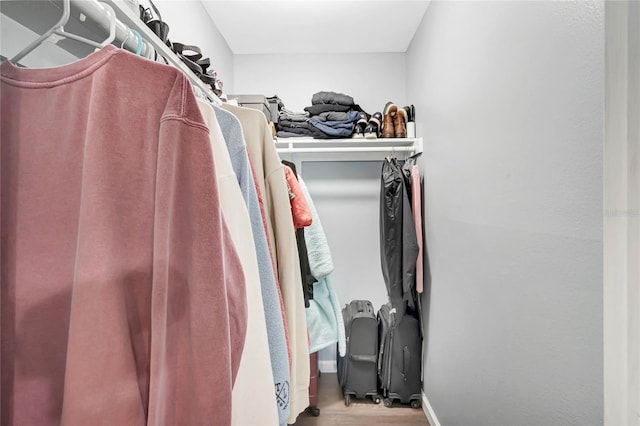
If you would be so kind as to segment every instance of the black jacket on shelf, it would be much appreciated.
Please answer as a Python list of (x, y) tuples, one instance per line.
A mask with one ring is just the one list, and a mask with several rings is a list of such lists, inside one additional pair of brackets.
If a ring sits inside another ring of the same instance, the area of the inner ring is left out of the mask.
[(315, 104), (317, 105), (308, 106), (303, 109), (311, 115), (318, 115), (321, 113), (331, 111), (342, 112), (346, 112), (352, 109), (353, 106), (340, 105), (330, 104)]
[(312, 105), (325, 104), (343, 105), (350, 106), (354, 105), (354, 100), (352, 97), (345, 94), (327, 91), (321, 91), (312, 95)]

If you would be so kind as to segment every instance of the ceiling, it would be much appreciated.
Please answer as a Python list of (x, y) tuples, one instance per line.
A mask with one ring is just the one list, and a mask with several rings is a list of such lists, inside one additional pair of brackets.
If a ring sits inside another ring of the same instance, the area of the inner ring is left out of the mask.
[(204, 0), (202, 2), (234, 54), (323, 53), (345, 53), (406, 52), (429, 4), (429, 0), (399, 1), (350, 1), (328, 0), (253, 1), (235, 0), (230, 1)]

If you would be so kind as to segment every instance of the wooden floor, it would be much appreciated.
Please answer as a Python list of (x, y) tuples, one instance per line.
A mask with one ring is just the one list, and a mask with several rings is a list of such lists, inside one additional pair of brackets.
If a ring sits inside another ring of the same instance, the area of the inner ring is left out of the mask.
[(358, 425), (391, 425), (414, 426), (428, 426), (429, 424), (422, 408), (414, 410), (407, 405), (401, 405), (396, 402), (391, 408), (386, 408), (382, 403), (377, 405), (370, 400), (352, 400), (350, 407), (345, 406), (343, 396), (335, 373), (322, 373), (319, 378), (319, 402), (320, 416), (314, 417), (307, 412), (300, 414), (294, 426), (314, 426), (323, 425), (327, 426)]

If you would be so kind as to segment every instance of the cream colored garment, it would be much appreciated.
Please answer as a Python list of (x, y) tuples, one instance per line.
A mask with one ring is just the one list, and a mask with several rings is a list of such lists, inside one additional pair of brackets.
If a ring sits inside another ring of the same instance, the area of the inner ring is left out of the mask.
[(248, 314), (246, 339), (238, 373), (232, 392), (232, 425), (244, 426), (261, 425), (275, 425), (279, 423), (270, 357), (267, 333), (257, 260), (250, 222), (250, 218), (238, 184), (224, 139), (212, 107), (199, 99), (198, 103), (205, 122), (209, 127), (222, 213), (240, 258), (246, 279), (247, 310)]
[(292, 357), (291, 372), (291, 407), (289, 423), (294, 424), (298, 414), (305, 410), (309, 403), (309, 353), (306, 318), (298, 251), (286, 180), (282, 164), (274, 144), (268, 124), (261, 111), (224, 104), (223, 108), (233, 113), (241, 122), (245, 138), (263, 198), (272, 252), (276, 259), (277, 271), (284, 305)]

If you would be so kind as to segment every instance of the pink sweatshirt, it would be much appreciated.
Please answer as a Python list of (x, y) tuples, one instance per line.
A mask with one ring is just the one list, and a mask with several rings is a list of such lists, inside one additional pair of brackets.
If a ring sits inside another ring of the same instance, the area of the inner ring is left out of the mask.
[(19, 69), (6, 62), (1, 68), (1, 283), (1, 355), (2, 425), (121, 425), (230, 424), (231, 387), (240, 362), (246, 329), (245, 281), (240, 263), (220, 211), (209, 135), (186, 77), (174, 68), (160, 65), (109, 46), (77, 62), (51, 69)]
[(422, 208), (421, 183), (420, 170), (418, 165), (413, 165), (411, 175), (411, 202), (418, 247), (418, 252), (416, 266), (416, 290), (419, 294), (423, 292), (424, 277), (423, 264), (423, 241), (422, 218)]

